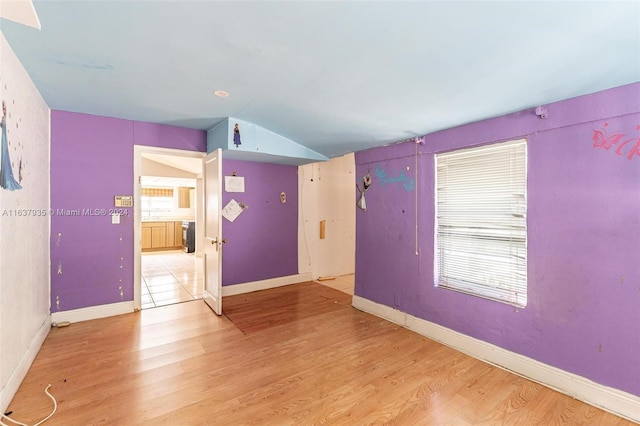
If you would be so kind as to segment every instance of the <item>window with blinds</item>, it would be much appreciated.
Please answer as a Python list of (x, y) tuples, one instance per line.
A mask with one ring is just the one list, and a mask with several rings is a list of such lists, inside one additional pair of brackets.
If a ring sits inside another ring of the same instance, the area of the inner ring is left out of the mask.
[(171, 198), (173, 198), (174, 194), (174, 190), (171, 188), (167, 188), (145, 187), (141, 187), (141, 196), (148, 197)]
[(436, 154), (436, 286), (458, 291), (522, 307), (527, 305), (527, 140), (518, 140), (449, 152)]
[(174, 192), (173, 188), (142, 187), (140, 200), (142, 217), (146, 219), (157, 217), (164, 217), (169, 215), (174, 209)]

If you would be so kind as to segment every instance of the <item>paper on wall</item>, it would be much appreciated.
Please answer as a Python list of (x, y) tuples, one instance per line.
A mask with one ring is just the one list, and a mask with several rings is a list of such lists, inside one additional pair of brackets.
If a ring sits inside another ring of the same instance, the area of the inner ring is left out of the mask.
[(225, 176), (225, 192), (245, 192), (244, 177), (234, 176)]
[(238, 217), (243, 210), (237, 202), (232, 198), (223, 209), (222, 212), (222, 216), (226, 219), (232, 222)]

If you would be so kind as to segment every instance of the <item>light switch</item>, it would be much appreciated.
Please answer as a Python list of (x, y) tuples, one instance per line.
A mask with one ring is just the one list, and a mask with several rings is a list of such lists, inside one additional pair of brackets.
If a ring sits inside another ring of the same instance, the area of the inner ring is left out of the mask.
[(111, 215), (112, 219), (112, 224), (120, 224), (120, 215), (116, 213), (114, 213)]

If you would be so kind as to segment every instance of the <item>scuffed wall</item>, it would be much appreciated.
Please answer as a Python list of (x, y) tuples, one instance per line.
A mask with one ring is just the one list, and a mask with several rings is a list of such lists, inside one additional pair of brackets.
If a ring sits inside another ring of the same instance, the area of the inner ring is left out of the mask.
[(133, 208), (124, 208), (118, 225), (112, 224), (110, 213), (114, 208), (114, 195), (133, 195), (133, 168), (134, 144), (204, 152), (206, 145), (206, 132), (164, 125), (53, 110), (51, 116), (51, 208), (55, 213), (51, 219), (51, 311), (57, 312), (122, 302), (133, 301), (134, 279)]
[[(371, 170), (374, 182), (367, 194), (368, 212), (357, 211), (356, 294), (365, 298), (589, 379), (595, 382), (640, 396), (640, 320), (640, 160), (640, 82), (548, 105), (548, 118), (542, 119), (532, 109), (427, 135), (421, 144), (403, 143), (356, 153), (358, 177)], [(436, 287), (434, 280), (434, 154), (443, 151), (516, 138), (527, 138), (528, 145), (528, 305), (520, 308)]]
[(7, 179), (0, 189), (0, 295), (0, 409), (4, 410), (17, 389), (49, 328), (49, 247), (50, 209), (49, 190), (50, 185), (49, 168), (49, 109), (5, 39), (0, 36), (0, 101), (5, 104), (6, 114), (3, 123), (2, 173)]

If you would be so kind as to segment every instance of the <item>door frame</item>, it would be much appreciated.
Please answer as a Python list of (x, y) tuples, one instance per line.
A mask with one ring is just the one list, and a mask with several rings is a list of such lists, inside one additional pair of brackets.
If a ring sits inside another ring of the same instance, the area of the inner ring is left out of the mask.
[[(134, 230), (133, 234), (134, 246), (134, 266), (133, 270), (134, 276), (133, 282), (134, 290), (134, 311), (141, 310), (141, 249), (141, 207), (140, 203), (141, 191), (140, 178), (142, 171), (142, 162), (143, 154), (156, 154), (179, 157), (199, 158), (202, 159), (207, 155), (203, 152), (139, 145), (134, 145), (133, 184), (133, 196), (134, 200), (133, 211), (134, 220), (133, 222)], [(204, 212), (203, 200), (198, 199), (196, 211), (196, 228), (198, 228), (197, 224), (202, 220)], [(197, 178), (197, 186), (201, 186), (202, 176), (202, 172)], [(196, 245), (196, 253), (198, 246)]]

